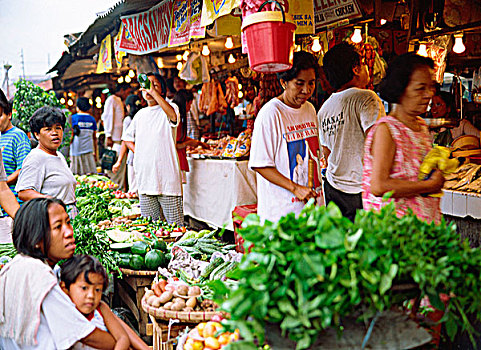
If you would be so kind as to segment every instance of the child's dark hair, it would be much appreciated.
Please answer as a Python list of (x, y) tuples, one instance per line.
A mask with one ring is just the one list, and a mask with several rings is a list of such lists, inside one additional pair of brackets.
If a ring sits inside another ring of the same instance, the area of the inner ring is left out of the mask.
[(84, 112), (88, 112), (91, 108), (92, 107), (88, 98), (86, 97), (79, 97), (77, 100), (77, 107), (80, 111)]
[(84, 273), (84, 278), (87, 283), (92, 284), (88, 278), (88, 273), (95, 273), (101, 275), (103, 278), (103, 290), (106, 290), (108, 286), (108, 277), (105, 269), (102, 265), (97, 258), (89, 255), (74, 255), (73, 257), (67, 260), (62, 264), (60, 274), (60, 280), (65, 283), (66, 290), (70, 288), (71, 284), (75, 283), (75, 282), (80, 274)]

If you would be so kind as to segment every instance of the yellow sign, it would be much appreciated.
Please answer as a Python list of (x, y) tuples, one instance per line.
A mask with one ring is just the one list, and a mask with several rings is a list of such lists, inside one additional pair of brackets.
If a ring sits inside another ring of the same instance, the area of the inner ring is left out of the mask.
[(109, 34), (102, 40), (99, 53), (97, 70), (96, 72), (97, 74), (109, 72), (112, 68), (112, 62), (111, 55), (112, 57), (111, 39), (111, 35)]
[(121, 69), (123, 57), (127, 56), (126, 55), (126, 52), (122, 50), (119, 49), (119, 47), (122, 35), (122, 26), (123, 24), (121, 23), (119, 30), (117, 34), (114, 38), (114, 46), (116, 62), (119, 69), (120, 67)]
[(204, 0), (202, 9), (201, 18), (201, 26), (204, 27), (209, 25), (215, 21), (219, 17), (229, 14), (235, 8), (240, 6), (242, 0)]
[(297, 26), (295, 33), (298, 34), (314, 34), (314, 4), (312, 0), (289, 0), (288, 5), (289, 7), (287, 12), (292, 15)]

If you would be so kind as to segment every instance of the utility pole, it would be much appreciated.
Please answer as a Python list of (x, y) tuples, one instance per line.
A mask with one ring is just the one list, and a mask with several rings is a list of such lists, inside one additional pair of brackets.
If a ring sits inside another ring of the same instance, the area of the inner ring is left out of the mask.
[(25, 79), (25, 65), (24, 58), (23, 47), (21, 50), (21, 62), (23, 75), (23, 79)]
[(10, 99), (9, 90), (9, 76), (8, 72), (12, 66), (9, 64), (7, 63), (3, 66), (5, 70), (5, 76), (4, 81), (2, 85), (7, 87), (5, 89), (6, 91), (6, 95), (7, 99)]

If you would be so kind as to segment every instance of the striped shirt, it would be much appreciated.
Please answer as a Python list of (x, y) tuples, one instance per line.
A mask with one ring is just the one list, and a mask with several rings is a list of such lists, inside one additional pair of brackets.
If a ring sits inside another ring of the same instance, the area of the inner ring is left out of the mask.
[[(20, 129), (14, 126), (10, 129), (1, 133), (0, 142), (0, 148), (2, 151), (4, 168), (7, 176), (9, 176), (17, 170), (21, 169), (24, 160), (30, 151), (31, 149), (30, 142), (26, 134)], [(18, 195), (15, 191), (15, 184), (11, 184), (10, 187), (20, 204), (23, 203), (18, 199)], [(1, 212), (1, 216), (7, 216), (5, 213)]]

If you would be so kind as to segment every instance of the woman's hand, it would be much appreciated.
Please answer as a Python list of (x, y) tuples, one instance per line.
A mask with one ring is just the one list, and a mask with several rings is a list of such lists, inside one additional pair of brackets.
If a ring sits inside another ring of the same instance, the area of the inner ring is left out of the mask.
[(119, 169), (121, 165), (121, 162), (117, 161), (112, 167), (112, 171), (114, 174), (117, 173), (117, 172)]
[(317, 192), (312, 189), (309, 188), (292, 182), (293, 186), (292, 190), (291, 191), (298, 199), (306, 203), (309, 199), (318, 197), (317, 196)]
[(425, 180), (431, 184), (431, 188), (429, 192), (430, 193), (436, 193), (440, 191), (443, 187), (445, 180), (445, 179), (441, 171), (437, 169), (434, 172), (428, 180)]

